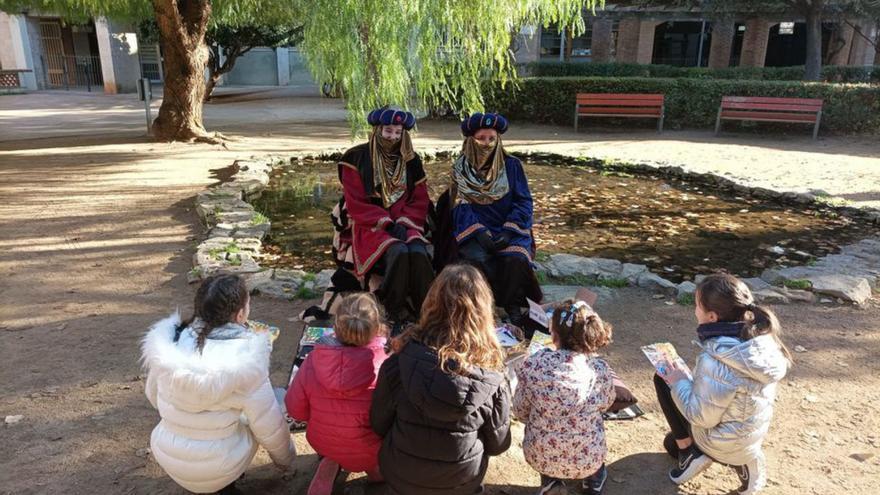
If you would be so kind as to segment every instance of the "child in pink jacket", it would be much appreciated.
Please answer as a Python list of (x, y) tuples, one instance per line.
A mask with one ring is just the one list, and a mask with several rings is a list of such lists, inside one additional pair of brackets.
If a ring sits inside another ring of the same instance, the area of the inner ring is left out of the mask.
[(384, 329), (381, 313), (374, 297), (368, 293), (359, 293), (344, 298), (338, 306), (335, 327), (335, 336), (325, 337), (319, 340), (298, 371), (285, 399), (288, 414), (294, 419), (307, 422), (306, 437), (309, 443), (322, 458), (308, 491), (309, 495), (330, 494), (340, 468), (350, 472), (366, 472), (371, 481), (382, 481), (378, 466), (378, 454), (382, 439), (371, 430), (369, 418), (372, 395), (380, 365), (386, 359)]

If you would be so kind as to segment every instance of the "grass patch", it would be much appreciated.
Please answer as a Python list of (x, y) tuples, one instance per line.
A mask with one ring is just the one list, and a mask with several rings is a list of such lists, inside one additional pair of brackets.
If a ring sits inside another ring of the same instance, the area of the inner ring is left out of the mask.
[[(226, 255), (234, 254), (238, 254), (241, 252), (241, 248), (234, 242), (231, 242), (221, 248), (216, 247), (214, 248), (210, 248), (207, 253), (209, 257), (215, 260), (219, 260), (225, 258), (230, 258)], [(238, 256), (238, 263), (240, 266), (241, 262), (240, 256)]]
[(685, 293), (678, 297), (677, 296), (676, 302), (681, 305), (686, 306), (695, 306), (695, 295), (691, 293)]
[(550, 260), (550, 254), (542, 251), (536, 253), (534, 259), (538, 262), (545, 262)]
[(812, 285), (809, 280), (801, 279), (795, 280), (787, 280), (783, 281), (783, 286), (788, 289), (807, 290), (811, 289)]
[(234, 255), (227, 260), (230, 266), (239, 266), (242, 264), (242, 260), (240, 255)]
[(269, 223), (270, 220), (267, 216), (260, 212), (255, 211), (252, 217), (251, 222), (252, 225), (260, 225)]
[(630, 282), (625, 278), (613, 278), (601, 278), (597, 280), (595, 284), (596, 286), (612, 288), (621, 288), (628, 287)]
[(316, 280), (316, 274), (312, 273), (307, 273), (303, 276), (302, 281), (305, 282), (312, 282)]
[(844, 198), (839, 197), (835, 197), (828, 195), (815, 195), (815, 202), (822, 205), (833, 207), (839, 207), (852, 205), (852, 201)]
[(540, 285), (547, 285), (549, 282), (549, 276), (547, 272), (543, 271), (537, 271), (536, 273), (536, 277)]
[(297, 290), (295, 294), (296, 298), (301, 299), (313, 299), (318, 297), (318, 293), (314, 289), (306, 287), (305, 285), (301, 285)]

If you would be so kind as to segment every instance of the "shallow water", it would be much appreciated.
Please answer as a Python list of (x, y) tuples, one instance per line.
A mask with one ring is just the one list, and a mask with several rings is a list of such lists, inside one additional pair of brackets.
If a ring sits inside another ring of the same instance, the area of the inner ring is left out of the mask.
[[(674, 281), (692, 279), (694, 275), (722, 269), (741, 276), (757, 276), (767, 267), (783, 264), (806, 264), (813, 258), (836, 252), (838, 247), (880, 233), (876, 227), (838, 215), (830, 210), (813, 206), (788, 206), (758, 199), (732, 196), (682, 181), (601, 172), (591, 168), (529, 163), (525, 166), (535, 204), (534, 231), (538, 246), (538, 261), (550, 254), (563, 252), (581, 255), (612, 258), (627, 262), (644, 264)], [(272, 229), (267, 240), (267, 266), (297, 268), (313, 271), (334, 266), (331, 256), (332, 228), (329, 213), (341, 195), (335, 163), (330, 162), (304, 162), (275, 169), (268, 188), (254, 205), (272, 220)], [(426, 170), (431, 198), (435, 200), (447, 188), (450, 161), (427, 164)]]

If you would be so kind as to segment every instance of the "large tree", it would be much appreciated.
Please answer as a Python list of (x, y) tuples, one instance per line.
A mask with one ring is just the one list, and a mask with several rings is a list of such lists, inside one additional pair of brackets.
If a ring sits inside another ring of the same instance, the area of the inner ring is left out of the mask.
[(213, 140), (202, 124), (202, 104), (206, 91), (205, 68), (210, 58), (205, 36), (211, 24), (242, 25), (278, 24), (279, 19), (303, 23), (303, 50), (317, 81), (332, 81), (344, 92), (354, 127), (362, 124), (367, 108), (394, 103), (408, 108), (423, 109), (436, 104), (453, 102), (458, 111), (476, 110), (482, 107), (481, 85), (489, 80), (505, 84), (516, 76), (510, 52), (511, 36), (524, 25), (554, 23), (571, 27), (576, 33), (584, 30), (582, 12), (604, 0), (196, 0), (0, 0), (0, 9), (15, 12), (26, 6), (73, 17), (103, 16), (134, 21), (155, 18), (159, 30), (165, 65), (165, 85), (163, 102), (153, 127), (155, 137), (168, 140)]

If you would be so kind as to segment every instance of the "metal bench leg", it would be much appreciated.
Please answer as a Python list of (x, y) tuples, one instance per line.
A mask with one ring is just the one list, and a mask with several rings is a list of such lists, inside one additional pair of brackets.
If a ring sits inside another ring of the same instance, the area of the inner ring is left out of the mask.
[(663, 129), (663, 125), (665, 117), (665, 107), (661, 107), (661, 114), (658, 123), (658, 133), (662, 133)]
[(715, 132), (713, 133), (717, 136), (720, 130), (721, 124), (721, 108), (719, 108), (716, 120)]
[(817, 113), (816, 121), (814, 126), (813, 135), (813, 140), (817, 139), (821, 118), (822, 113), (821, 110)]

